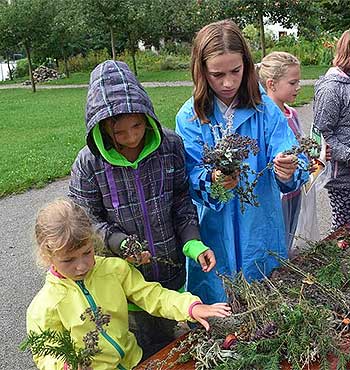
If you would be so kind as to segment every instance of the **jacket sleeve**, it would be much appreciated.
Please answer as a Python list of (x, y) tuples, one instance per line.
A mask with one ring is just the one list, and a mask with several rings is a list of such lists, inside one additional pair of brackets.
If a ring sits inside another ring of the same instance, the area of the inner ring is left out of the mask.
[(197, 301), (201, 301), (200, 298), (189, 293), (181, 293), (164, 288), (158, 282), (146, 282), (140, 272), (133, 266), (123, 260), (119, 260), (120, 266), (118, 266), (118, 271), (122, 285), (124, 291), (128, 300), (132, 302), (154, 316), (166, 318), (178, 321), (194, 321), (189, 315), (189, 308), (191, 304)]
[[(298, 146), (299, 144), (295, 136), (289, 126), (287, 120), (280, 110), (277, 107), (267, 104), (265, 108), (264, 121), (265, 119), (265, 139), (267, 147), (267, 163), (272, 162), (275, 157), (280, 153), (284, 151), (292, 148), (292, 146)], [(303, 154), (298, 154), (299, 166), (294, 173), (290, 181), (286, 182), (283, 182), (276, 178), (273, 170), (272, 172), (277, 184), (279, 186), (281, 193), (286, 193), (291, 192), (301, 187), (309, 178), (309, 172), (303, 169), (307, 167), (308, 161), (307, 157)]]
[(190, 188), (190, 192), (193, 199), (197, 202), (205, 206), (214, 210), (219, 211), (223, 208), (224, 204), (210, 196), (211, 192), (212, 176), (212, 172), (203, 166), (202, 160), (203, 146), (204, 142), (199, 124), (197, 120), (192, 120), (191, 114), (187, 114), (182, 110), (176, 115), (176, 132), (182, 137), (185, 150), (185, 156), (187, 172), (189, 176)]
[(196, 209), (192, 202), (189, 192), (188, 177), (186, 173), (184, 147), (181, 138), (177, 137), (178, 138), (177, 142), (174, 165), (174, 200), (172, 210), (173, 214), (174, 226), (177, 236), (181, 242), (182, 247), (190, 240), (196, 239), (200, 240), (198, 225), (198, 219)]
[(341, 109), (341, 99), (333, 88), (324, 85), (316, 90), (313, 107), (314, 119), (315, 125), (321, 132), (326, 142), (330, 145), (332, 152), (332, 159), (336, 161), (345, 162), (350, 160), (350, 145), (346, 145), (340, 142), (335, 132), (340, 119)]
[(108, 223), (105, 208), (102, 199), (102, 195), (99, 187), (96, 181), (94, 171), (90, 169), (90, 165), (84, 162), (83, 154), (80, 152), (72, 167), (68, 195), (74, 202), (84, 207), (95, 226), (96, 230), (104, 241), (105, 245), (110, 249), (113, 254), (119, 255), (119, 249), (120, 243), (128, 236), (113, 224)]
[[(58, 332), (63, 331), (63, 327), (55, 309), (48, 309), (46, 308), (42, 309), (44, 302), (41, 302), (37, 295), (34, 299), (27, 311), (27, 333), (29, 334), (31, 331), (39, 334), (43, 331), (49, 329), (54, 330)], [(49, 356), (33, 356), (33, 359), (38, 369), (43, 370), (64, 370), (64, 362), (53, 357)]]

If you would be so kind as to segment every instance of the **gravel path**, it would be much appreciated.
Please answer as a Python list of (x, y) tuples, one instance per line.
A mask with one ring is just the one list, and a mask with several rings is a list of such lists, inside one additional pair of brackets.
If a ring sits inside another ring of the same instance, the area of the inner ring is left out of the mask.
[[(191, 86), (193, 85), (192, 81), (168, 81), (164, 82), (142, 82), (143, 87), (170, 87), (187, 86)], [(41, 85), (40, 84), (36, 85), (36, 89), (59, 89), (70, 88), (68, 89), (75, 88), (86, 88), (89, 86), (86, 84), (82, 84), (60, 85)], [(0, 84), (0, 89), (11, 89), (18, 88), (31, 89), (31, 85), (13, 84)], [(301, 86), (308, 85), (313, 85), (316, 80), (301, 80)]]

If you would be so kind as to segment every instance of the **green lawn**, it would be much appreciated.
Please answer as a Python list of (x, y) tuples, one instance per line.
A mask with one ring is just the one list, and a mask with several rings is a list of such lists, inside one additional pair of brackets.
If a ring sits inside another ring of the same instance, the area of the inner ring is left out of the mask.
[[(0, 197), (13, 193), (20, 192), (32, 187), (40, 187), (53, 180), (68, 175), (73, 161), (80, 149), (84, 144), (85, 127), (84, 122), (84, 109), (86, 94), (86, 88), (66, 89), (39, 90), (34, 94), (28, 89), (18, 89), (0, 90), (0, 117), (4, 117), (0, 122), (0, 156), (2, 160), (0, 164)], [(162, 87), (146, 89), (154, 104), (156, 113), (163, 124), (170, 128), (174, 128), (174, 120), (176, 113), (185, 100), (191, 95), (192, 87)], [(311, 101), (313, 94), (313, 90), (311, 86), (303, 87), (298, 100), (298, 104)]]

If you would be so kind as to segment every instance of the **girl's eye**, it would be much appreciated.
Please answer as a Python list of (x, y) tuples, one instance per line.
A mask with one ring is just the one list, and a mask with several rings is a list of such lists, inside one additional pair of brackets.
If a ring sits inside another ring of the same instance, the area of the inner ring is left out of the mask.
[(92, 248), (91, 250), (89, 250), (85, 252), (84, 251), (84, 255), (88, 255), (92, 252)]

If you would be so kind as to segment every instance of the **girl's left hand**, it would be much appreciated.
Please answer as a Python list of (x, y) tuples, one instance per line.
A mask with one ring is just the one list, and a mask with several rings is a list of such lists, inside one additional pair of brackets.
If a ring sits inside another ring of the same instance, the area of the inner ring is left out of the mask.
[(282, 153), (279, 153), (275, 158), (273, 161), (274, 163), (274, 171), (276, 175), (277, 178), (282, 181), (286, 181), (290, 180), (298, 166), (298, 158), (294, 155), (286, 155)]
[(212, 270), (215, 266), (216, 264), (216, 260), (214, 252), (210, 249), (209, 249), (205, 251), (198, 256), (198, 261), (202, 268), (203, 273), (204, 272), (208, 272)]
[(210, 317), (220, 317), (222, 318), (231, 316), (231, 307), (226, 303), (217, 303), (210, 305), (202, 304), (198, 304), (192, 307), (192, 317), (202, 325), (208, 331), (210, 327), (208, 322), (206, 319)]

